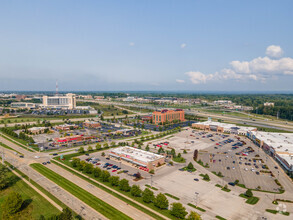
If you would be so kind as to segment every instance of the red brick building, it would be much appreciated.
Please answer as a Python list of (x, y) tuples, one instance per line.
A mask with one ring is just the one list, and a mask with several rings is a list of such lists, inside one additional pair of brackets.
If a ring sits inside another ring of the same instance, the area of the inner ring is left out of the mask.
[(152, 113), (153, 121), (154, 124), (164, 123), (167, 122), (171, 122), (175, 120), (180, 121), (185, 121), (184, 112), (185, 111), (181, 109), (177, 109), (175, 110), (168, 110), (156, 111)]

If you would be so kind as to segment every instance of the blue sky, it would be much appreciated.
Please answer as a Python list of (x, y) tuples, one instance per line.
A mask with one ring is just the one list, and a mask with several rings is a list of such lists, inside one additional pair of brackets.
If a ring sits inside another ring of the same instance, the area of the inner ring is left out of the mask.
[(58, 79), (60, 90), (154, 90), (223, 91), (293, 91), (293, 35), (292, 15), (293, 1), (271, 1), (267, 0), (249, 1), (221, 0), (183, 1), (128, 1), (75, 1), (71, 0), (29, 1), (0, 1), (0, 90), (55, 90), (55, 80)]

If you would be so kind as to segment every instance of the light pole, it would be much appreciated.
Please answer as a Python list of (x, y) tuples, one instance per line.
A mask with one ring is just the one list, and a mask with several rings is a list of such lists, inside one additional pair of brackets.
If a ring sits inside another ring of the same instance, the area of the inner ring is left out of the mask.
[(151, 188), (152, 186), (152, 179), (153, 175), (151, 173), (150, 177), (151, 175)]
[(196, 206), (197, 208), (198, 201), (198, 197), (199, 193), (197, 192), (195, 192), (195, 198)]

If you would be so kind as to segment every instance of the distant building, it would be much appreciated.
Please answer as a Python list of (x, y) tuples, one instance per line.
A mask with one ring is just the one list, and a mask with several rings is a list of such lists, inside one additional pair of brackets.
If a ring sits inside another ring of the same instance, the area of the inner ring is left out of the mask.
[(146, 171), (153, 169), (158, 166), (162, 165), (165, 163), (164, 156), (160, 155), (150, 152), (142, 150), (127, 146), (128, 147), (119, 147), (111, 150), (109, 154), (109, 156), (119, 159), (123, 160), (137, 166), (143, 167), (147, 169)]
[(69, 93), (64, 96), (43, 96), (43, 107), (48, 108), (58, 108), (71, 109), (75, 109), (76, 107), (76, 98), (74, 94), (70, 93)]
[(77, 125), (67, 124), (62, 124), (64, 125), (59, 125), (55, 126), (55, 129), (59, 130), (66, 131), (70, 130), (71, 128), (76, 129), (80, 126)]
[(93, 121), (86, 121), (88, 122), (83, 122), (83, 126), (87, 128), (97, 128), (101, 127), (101, 124), (99, 122)]
[(210, 120), (209, 121), (193, 123), (192, 126), (193, 128), (200, 129), (206, 131), (222, 132), (234, 134), (245, 135), (247, 134), (247, 132), (255, 131), (258, 129), (254, 127), (250, 127), (238, 126), (234, 124), (229, 124), (217, 122), (214, 122)]
[(11, 102), (11, 107), (14, 108), (18, 108), (31, 109), (36, 107), (36, 104), (34, 103), (18, 102), (13, 102), (12, 104)]
[(153, 121), (154, 124), (164, 123), (167, 122), (171, 122), (175, 120), (181, 121), (185, 121), (184, 112), (185, 111), (181, 109), (177, 109), (175, 110), (168, 110), (156, 111), (152, 113)]
[(265, 105), (263, 106), (268, 107), (274, 107), (274, 103), (267, 102), (263, 104)]
[(33, 134), (39, 134), (44, 133), (44, 131), (48, 128), (44, 127), (34, 127), (30, 128), (27, 130)]
[(232, 101), (228, 100), (219, 100), (212, 102), (217, 105), (227, 105), (228, 103), (228, 105), (232, 104)]
[(104, 96), (95, 96), (94, 98), (97, 100), (101, 100), (104, 99)]

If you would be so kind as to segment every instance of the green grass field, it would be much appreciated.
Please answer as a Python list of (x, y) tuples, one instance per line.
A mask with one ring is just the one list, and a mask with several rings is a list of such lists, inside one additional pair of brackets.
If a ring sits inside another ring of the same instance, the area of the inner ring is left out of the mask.
[[(147, 203), (143, 202), (142, 197), (136, 197), (132, 196), (130, 192), (126, 192), (122, 191), (117, 187), (113, 187), (109, 182), (103, 182), (103, 184), (113, 189), (113, 191), (109, 189), (108, 189), (103, 186), (99, 184), (80, 174), (76, 169), (72, 167), (69, 161), (72, 158), (80, 154), (71, 154), (71, 157), (68, 158), (64, 160), (60, 161), (61, 162), (76, 170), (77, 171), (74, 171), (58, 163), (53, 160), (51, 162), (59, 166), (68, 171), (81, 178), (111, 194), (116, 197), (140, 210), (156, 219), (164, 219), (159, 216), (145, 208), (118, 194), (114, 191), (117, 191), (123, 194), (128, 197), (129, 197), (146, 206), (166, 216), (167, 218), (172, 219), (176, 219), (175, 217), (170, 214), (169, 210), (163, 209), (163, 210), (158, 208), (152, 203)], [(91, 174), (84, 174), (100, 182), (101, 181), (97, 178), (96, 178)]]
[[(0, 191), (0, 206), (4, 201), (8, 194), (13, 191), (20, 193), (26, 205), (25, 206), (13, 219), (37, 219), (42, 215), (47, 218), (55, 214), (59, 214), (61, 212), (56, 208), (27, 184), (15, 175), (10, 171), (8, 175), (8, 177), (12, 178), (13, 182), (11, 186), (7, 188), (2, 191)], [(0, 209), (0, 220), (2, 216), (2, 209)]]
[(40, 164), (31, 164), (30, 166), (43, 175), (64, 189), (84, 202), (99, 212), (106, 217), (110, 219), (132, 219), (126, 215), (100, 199), (92, 195), (92, 194), (78, 186), (54, 172), (44, 166)]

